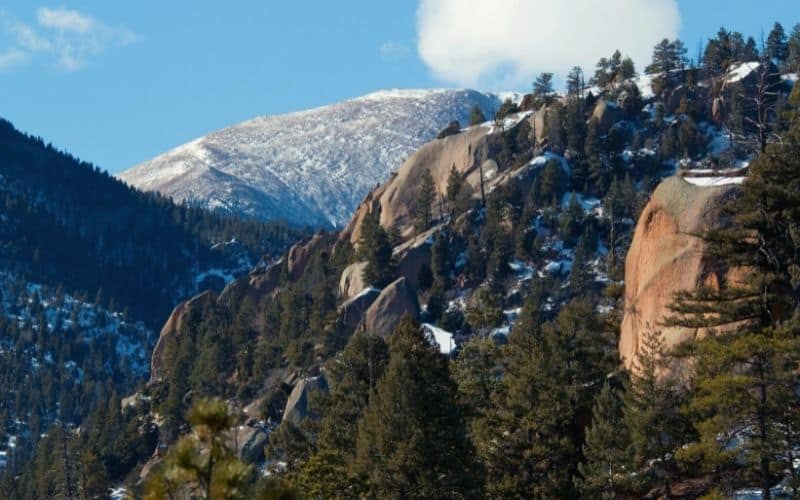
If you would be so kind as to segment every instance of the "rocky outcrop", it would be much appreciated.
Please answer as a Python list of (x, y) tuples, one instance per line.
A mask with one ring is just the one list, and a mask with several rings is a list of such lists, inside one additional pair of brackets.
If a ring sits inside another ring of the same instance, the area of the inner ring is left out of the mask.
[(448, 124), (448, 126), (443, 129), (438, 133), (437, 138), (440, 140), (453, 135), (460, 133), (461, 127), (458, 121), (453, 121)]
[(392, 334), (402, 318), (408, 315), (418, 320), (420, 308), (416, 293), (405, 278), (399, 278), (384, 289), (365, 313), (365, 327), (368, 332), (386, 337)]
[(342, 234), (341, 238), (348, 238), (353, 245), (357, 245), (361, 235), (361, 226), (366, 215), (380, 210), (380, 223), (384, 228), (397, 227), (402, 237), (413, 235), (412, 223), (415, 206), (423, 171), (428, 168), (434, 181), (435, 191), (441, 193), (446, 192), (447, 180), (452, 166), (467, 177), (467, 181), (473, 186), (479, 184), (478, 165), (488, 158), (487, 136), (493, 131), (491, 127), (482, 125), (469, 128), (456, 135), (428, 143), (411, 156), (388, 181), (371, 192), (360, 206), (355, 215)]
[(622, 112), (619, 106), (616, 102), (611, 102), (604, 100), (599, 100), (594, 108), (591, 119), (596, 121), (600, 132), (605, 134), (612, 128), (615, 123), (620, 120), (622, 116)]
[(441, 226), (436, 226), (392, 250), (396, 266), (398, 276), (404, 277), (413, 289), (419, 289), (419, 278), (421, 269), (425, 266), (430, 266), (431, 262), (431, 247), (434, 235), (441, 230)]
[(314, 391), (327, 391), (328, 386), (325, 378), (320, 376), (300, 380), (294, 387), (290, 395), (285, 408), (282, 421), (287, 421), (297, 426), (301, 424), (304, 419), (314, 417), (308, 406), (310, 393)]
[(313, 236), (309, 241), (302, 243), (298, 243), (291, 247), (287, 255), (286, 265), (290, 278), (294, 281), (300, 278), (308, 265), (310, 256), (318, 249), (322, 246), (326, 244), (326, 239), (323, 235), (318, 233)]
[(667, 349), (706, 333), (701, 330), (663, 326), (664, 320), (671, 315), (670, 308), (675, 292), (694, 289), (700, 285), (719, 287), (736, 278), (734, 273), (717, 265), (706, 256), (705, 243), (696, 235), (725, 223), (719, 209), (723, 202), (736, 194), (740, 186), (701, 187), (695, 186), (678, 177), (671, 177), (662, 182), (643, 211), (637, 224), (625, 267), (625, 308), (619, 347), (620, 355), (627, 366), (631, 366), (639, 348), (640, 340), (649, 328), (661, 332)]
[(363, 291), (367, 286), (363, 279), (363, 272), (367, 266), (367, 262), (359, 262), (347, 266), (342, 273), (339, 284), (339, 294), (345, 299), (353, 298)]
[(207, 291), (187, 301), (180, 304), (174, 309), (161, 331), (155, 348), (151, 358), (151, 365), (150, 382), (153, 383), (161, 379), (164, 375), (168, 367), (165, 367), (163, 361), (166, 348), (170, 338), (179, 335), (187, 318), (194, 313), (199, 314), (207, 307), (216, 303), (216, 296), (213, 292)]
[(370, 288), (365, 290), (343, 303), (338, 310), (338, 321), (346, 330), (351, 331), (355, 330), (361, 323), (364, 317), (366, 312), (369, 308), (377, 299), (382, 291), (374, 288)]

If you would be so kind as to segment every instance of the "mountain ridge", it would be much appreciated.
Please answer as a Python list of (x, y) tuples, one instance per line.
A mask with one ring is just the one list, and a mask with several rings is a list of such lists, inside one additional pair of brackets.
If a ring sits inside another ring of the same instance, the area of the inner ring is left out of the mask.
[[(486, 116), (491, 116), (504, 99), (517, 96), (510, 93), (486, 93), (468, 89), (392, 89), (379, 91), (330, 105), (274, 116), (261, 116), (221, 129), (172, 149), (157, 157), (118, 174), (118, 178), (140, 189), (159, 192), (180, 201), (214, 210), (268, 220), (282, 219), (298, 225), (340, 227), (348, 221), (353, 211), (375, 184), (380, 183), (419, 147), (434, 138), (441, 129), (455, 119), (467, 126), (473, 106), (478, 106)], [(208, 168), (225, 175), (225, 182), (219, 184), (208, 178)]]

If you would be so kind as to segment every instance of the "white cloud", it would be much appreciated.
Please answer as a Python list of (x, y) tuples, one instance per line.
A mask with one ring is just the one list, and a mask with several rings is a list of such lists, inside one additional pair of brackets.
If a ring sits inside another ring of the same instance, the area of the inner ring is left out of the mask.
[(13, 48), (0, 52), (0, 71), (16, 66), (23, 63), (27, 60), (27, 53), (21, 50)]
[(87, 34), (97, 29), (97, 24), (94, 19), (77, 11), (60, 8), (52, 9), (45, 7), (37, 9), (37, 16), (38, 24), (43, 27), (58, 30), (69, 31), (81, 34)]
[(447, 82), (468, 86), (527, 86), (539, 72), (548, 71), (562, 76), (574, 65), (581, 65), (585, 72), (591, 74), (599, 58), (610, 55), (617, 49), (633, 58), (639, 71), (649, 62), (653, 47), (661, 38), (676, 38), (681, 21), (676, 0), (570, 0), (421, 0), (418, 12), (418, 51), (421, 58), (437, 77)]
[(379, 52), (382, 60), (387, 61), (396, 61), (405, 58), (410, 55), (410, 50), (406, 45), (393, 41), (389, 40), (382, 43), (379, 48)]
[(49, 60), (49, 64), (66, 71), (75, 71), (86, 66), (92, 56), (98, 55), (109, 47), (127, 45), (140, 40), (137, 34), (125, 27), (113, 27), (101, 22), (89, 15), (70, 9), (40, 7), (36, 12), (36, 28), (24, 23), (1, 11), (0, 12), (0, 26), (4, 35), (11, 39), (11, 47), (0, 53), (0, 70), (30, 61), (37, 55)]

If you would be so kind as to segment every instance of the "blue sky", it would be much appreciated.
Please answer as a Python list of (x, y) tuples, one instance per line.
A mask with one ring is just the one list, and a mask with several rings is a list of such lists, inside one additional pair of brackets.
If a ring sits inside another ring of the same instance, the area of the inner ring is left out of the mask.
[[(128, 2), (92, 0), (40, 4), (29, 0), (5, 0), (0, 6), (0, 114), (18, 127), (115, 173), (201, 135), (255, 116), (309, 108), (365, 94), (373, 90), (397, 87), (470, 86), (499, 90), (525, 90), (534, 73), (544, 70), (562, 72), (565, 67), (597, 60), (594, 50), (619, 34), (622, 52), (649, 51), (651, 37), (679, 33), (694, 56), (698, 42), (714, 34), (721, 25), (758, 36), (779, 19), (788, 29), (800, 20), (800, 3), (795, 0), (613, 0), (603, 13), (591, 12), (584, 17), (592, 22), (604, 15), (619, 19), (611, 27), (614, 37), (597, 32), (587, 40), (570, 33), (585, 31), (559, 11), (562, 0), (402, 0), (380, 2), (373, 0), (298, 0), (290, 2), (243, 0), (226, 2), (169, 0)], [(543, 25), (558, 24), (559, 32), (547, 34)], [(595, 0), (576, 0), (594, 5)]]

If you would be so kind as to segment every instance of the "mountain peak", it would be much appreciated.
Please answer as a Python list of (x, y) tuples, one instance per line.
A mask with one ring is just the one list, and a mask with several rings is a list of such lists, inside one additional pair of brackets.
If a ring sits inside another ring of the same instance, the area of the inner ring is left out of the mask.
[[(455, 119), (467, 126), (471, 109), (477, 105), (487, 116), (491, 116), (506, 96), (464, 89), (388, 89), (320, 108), (281, 115), (259, 117), (217, 131), (178, 147), (118, 175), (120, 179), (140, 189), (156, 191), (180, 201), (230, 213), (269, 220), (281, 218), (297, 225), (342, 226), (369, 190), (382, 181), (418, 148), (435, 137), (442, 128)], [(226, 176), (219, 182), (220, 175), (209, 175), (209, 167)]]

